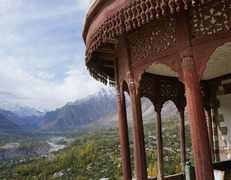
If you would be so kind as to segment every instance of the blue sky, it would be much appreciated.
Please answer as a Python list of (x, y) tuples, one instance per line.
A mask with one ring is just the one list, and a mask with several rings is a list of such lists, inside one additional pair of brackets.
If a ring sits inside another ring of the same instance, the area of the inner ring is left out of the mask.
[(4, 99), (15, 103), (19, 103), (31, 107), (41, 109), (45, 108), (51, 110), (62, 106), (68, 102), (81, 98), (93, 93), (105, 85), (91, 78), (85, 66), (85, 47), (82, 38), (82, 30), (87, 7), (89, 0), (0, 0), (0, 91), (0, 100)]

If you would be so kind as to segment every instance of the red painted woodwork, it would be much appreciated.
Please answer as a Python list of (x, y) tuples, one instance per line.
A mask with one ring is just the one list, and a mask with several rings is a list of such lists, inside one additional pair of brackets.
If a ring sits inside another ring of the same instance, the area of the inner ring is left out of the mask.
[(131, 54), (131, 63), (132, 65), (138, 62), (142, 61), (146, 58), (164, 51), (168, 49), (176, 46), (176, 37), (175, 20), (174, 16), (172, 14), (168, 14), (168, 15), (161, 19), (162, 20), (157, 20), (151, 23), (150, 22), (148, 26), (145, 26), (138, 31), (128, 37)]
[(186, 157), (185, 139), (185, 130), (184, 115), (184, 107), (182, 108), (180, 108), (179, 113), (179, 117), (180, 123), (179, 121), (180, 127), (180, 134), (181, 150), (181, 161), (182, 169), (182, 173), (185, 174)]
[(119, 127), (120, 137), (121, 151), (122, 159), (123, 177), (123, 178), (127, 180), (131, 180), (132, 178), (132, 174), (130, 160), (129, 144), (128, 131), (127, 121), (126, 110), (125, 98), (123, 93), (122, 92), (122, 96), (119, 92), (117, 96), (118, 110)]
[(162, 137), (162, 133), (161, 116), (161, 107), (160, 105), (156, 105), (155, 108), (156, 124), (156, 128), (157, 144), (157, 151), (158, 167), (158, 179), (162, 180), (164, 179), (163, 166), (163, 152)]
[(121, 148), (122, 164), (123, 174), (123, 178), (127, 180), (131, 180), (132, 178), (132, 174), (130, 158), (129, 139), (128, 132), (127, 117), (126, 108), (125, 97), (123, 91), (124, 91), (122, 87), (121, 89), (119, 84), (118, 77), (118, 64), (117, 60), (114, 64), (115, 70), (115, 77), (117, 93), (117, 97), (118, 113), (119, 126), (120, 142)]
[[(222, 0), (218, 1), (206, 0), (209, 2), (204, 4), (205, 0), (198, 1), (190, 0), (122, 0), (118, 1), (110, 0), (98, 0), (88, 14), (86, 20), (83, 36), (86, 43), (86, 64), (92, 76), (98, 80), (106, 84), (109, 79), (116, 82), (117, 91), (119, 91), (118, 104), (122, 159), (123, 159), (123, 173), (128, 172), (128, 174), (124, 175), (124, 179), (130, 179), (131, 175), (128, 142), (126, 118), (126, 112), (123, 91), (128, 91), (124, 86), (125, 81), (128, 85), (132, 107), (135, 160), (135, 172), (138, 179), (147, 179), (142, 117), (140, 99), (141, 96), (145, 96), (151, 100), (155, 107), (161, 107), (165, 101), (172, 100), (177, 107), (180, 113), (181, 154), (182, 170), (184, 172), (185, 159), (184, 118), (183, 114), (185, 103), (184, 90), (182, 90), (182, 84), (175, 78), (170, 78), (152, 75), (145, 73), (145, 69), (154, 63), (163, 64), (171, 68), (175, 73), (177, 78), (185, 84), (185, 88), (188, 107), (196, 174), (198, 180), (213, 180), (212, 160), (211, 156), (212, 152), (211, 115), (207, 108), (208, 123), (206, 124), (204, 108), (200, 82), (208, 60), (213, 52), (220, 46), (227, 42), (231, 41), (231, 10), (230, 0)], [(118, 59), (117, 66), (114, 70), (116, 75), (109, 74), (100, 68), (97, 57), (94, 52), (105, 43), (108, 38), (116, 38), (119, 42), (115, 46), (115, 59)], [(158, 145), (158, 152), (159, 178), (163, 179), (163, 163), (160, 108), (156, 110)], [(204, 98), (207, 102), (206, 96), (206, 92), (203, 91)]]
[(203, 180), (214, 180), (212, 161), (209, 141), (207, 127), (204, 110), (203, 99), (202, 95), (201, 90), (200, 80), (197, 75), (192, 57), (185, 57), (182, 63), (184, 78), (185, 87), (186, 95), (188, 110), (190, 125), (192, 143), (194, 160), (196, 176), (196, 179)]
[[(125, 0), (115, 1), (111, 0), (107, 1), (103, 0), (98, 0), (90, 11), (86, 18), (86, 21), (83, 32), (83, 37), (86, 43), (86, 64), (92, 76), (93, 76), (98, 80), (102, 81), (103, 83), (107, 83), (107, 74), (104, 74), (103, 71), (98, 68), (93, 56), (93, 52), (101, 46), (101, 44), (105, 43), (108, 38), (113, 38), (123, 34), (126, 31), (136, 28), (153, 21), (156, 15), (157, 20), (162, 15), (168, 14), (168, 12), (174, 13), (176, 6), (176, 11), (179, 12), (180, 10), (180, 6), (183, 2), (185, 9), (189, 9), (188, 8), (189, 1), (183, 0), (185, 1), (179, 0), (175, 1), (171, 0), (167, 3), (165, 1), (159, 0), (151, 1), (153, 0), (141, 0), (137, 1), (133, 0)], [(191, 1), (192, 6), (196, 4), (195, 1)]]
[(130, 82), (129, 85), (129, 90), (131, 101), (132, 110), (133, 126), (133, 140), (134, 148), (135, 168), (135, 173), (137, 180), (147, 180), (147, 172), (146, 163), (145, 146), (144, 141), (143, 124), (142, 117), (141, 104), (139, 95), (137, 95), (135, 91), (135, 87), (134, 83)]
[(179, 102), (177, 106), (177, 108), (179, 113), (179, 117), (180, 133), (181, 150), (181, 159), (182, 169), (182, 173), (185, 174), (186, 157), (186, 153), (185, 136), (185, 120), (184, 113), (186, 104), (186, 100), (184, 96), (185, 93), (183, 84), (179, 84), (178, 88), (179, 94)]
[(195, 45), (192, 46), (193, 55), (195, 60), (195, 64), (197, 72), (198, 75), (201, 80), (204, 71), (206, 67), (206, 65), (213, 52), (219, 47), (223, 45), (227, 42), (230, 42), (231, 40), (231, 32), (230, 30), (229, 36), (225, 36), (223, 39), (223, 34), (221, 35), (222, 37), (221, 39), (213, 40), (210, 41), (210, 38), (208, 38), (206, 43), (202, 43)]

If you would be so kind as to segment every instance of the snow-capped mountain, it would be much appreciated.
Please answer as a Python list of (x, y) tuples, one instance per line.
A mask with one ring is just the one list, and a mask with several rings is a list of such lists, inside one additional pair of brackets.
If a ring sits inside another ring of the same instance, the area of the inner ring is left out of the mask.
[(41, 117), (46, 113), (38, 111), (34, 108), (30, 108), (19, 104), (11, 103), (9, 101), (5, 100), (0, 100), (0, 109), (12, 112), (19, 116), (21, 118), (23, 118), (33, 116)]
[(97, 92), (94, 94), (90, 95), (85, 98), (82, 98), (75, 101), (76, 102), (69, 103), (66, 105), (78, 105), (80, 103), (87, 102), (93, 100), (93, 99), (98, 100), (104, 98), (109, 99), (107, 98), (114, 99), (116, 100), (117, 96), (116, 97), (117, 92), (116, 92), (115, 88), (109, 87), (106, 88), (102, 88)]
[[(106, 89), (102, 89), (98, 92), (85, 98), (79, 99), (74, 102), (70, 102), (61, 108), (54, 111), (48, 112), (45, 115), (42, 120), (39, 124), (40, 130), (61, 132), (62, 131), (68, 131), (75, 127), (91, 124), (102, 127), (103, 126), (111, 127), (114, 126), (118, 126), (117, 98), (116, 92), (115, 88), (108, 88)], [(154, 115), (154, 108), (151, 102), (146, 98), (142, 98), (142, 106), (143, 118), (144, 122), (154, 121), (155, 116)], [(173, 115), (177, 113), (177, 111), (173, 103), (169, 101), (169, 102), (165, 103), (162, 113), (162, 117), (166, 117), (170, 115)], [(131, 124), (132, 122), (132, 115), (130, 99), (129, 95), (125, 95), (126, 97), (127, 113), (128, 123)]]
[(45, 112), (41, 112), (33, 108), (26, 107), (19, 104), (11, 103), (6, 100), (0, 100), (0, 113), (6, 117), (9, 120), (14, 123), (18, 125), (23, 129), (26, 130), (30, 130), (37, 129), (37, 124), (40, 119), (44, 116)]
[(61, 108), (51, 112), (47, 112), (42, 120), (39, 124), (41, 130), (42, 130), (65, 131), (74, 127), (86, 125), (90, 123), (94, 122), (101, 118), (105, 117), (105, 118), (112, 114), (116, 114), (117, 112), (116, 92), (114, 89), (110, 88), (108, 89), (102, 89), (98, 92), (85, 98), (83, 98), (71, 103), (71, 102), (67, 103), (64, 107)]
[[(76, 127), (91, 124), (95, 126), (105, 126), (107, 127), (118, 126), (117, 98), (117, 93), (115, 88), (107, 88), (109, 87), (100, 89), (97, 93), (90, 95), (85, 98), (79, 99), (73, 102), (69, 102), (64, 106), (53, 111), (47, 112), (43, 117), (43, 113), (33, 109), (15, 104), (11, 104), (7, 102), (0, 102), (0, 112), (8, 119), (14, 123), (18, 124), (22, 129), (27, 130), (40, 129), (40, 130), (61, 132), (64, 131), (68, 131)], [(154, 112), (154, 108), (151, 102), (146, 98), (141, 99), (142, 107), (143, 121), (146, 122), (154, 121), (155, 117)], [(166, 117), (172, 115), (177, 114), (177, 110), (174, 104), (170, 101), (167, 101), (163, 107), (162, 112), (162, 117)], [(127, 111), (127, 115), (128, 123), (131, 124), (132, 122), (132, 111), (130, 99), (129, 95), (125, 92)]]

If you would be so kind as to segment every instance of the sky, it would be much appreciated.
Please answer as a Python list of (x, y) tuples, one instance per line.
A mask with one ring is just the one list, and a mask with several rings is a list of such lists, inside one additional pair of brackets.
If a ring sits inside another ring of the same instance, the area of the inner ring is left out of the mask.
[(85, 46), (82, 37), (82, 31), (87, 7), (90, 0), (0, 0), (0, 92), (0, 100), (6, 100), (13, 103), (18, 103), (32, 108), (51, 110), (61, 107), (68, 102), (72, 102), (80, 98), (83, 98), (94, 93), (105, 85), (93, 79), (87, 70), (85, 64)]

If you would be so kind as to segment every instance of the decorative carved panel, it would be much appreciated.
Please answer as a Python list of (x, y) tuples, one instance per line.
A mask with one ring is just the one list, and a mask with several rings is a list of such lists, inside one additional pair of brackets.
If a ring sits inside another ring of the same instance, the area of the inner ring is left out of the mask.
[(178, 93), (177, 85), (176, 82), (170, 81), (161, 80), (160, 83), (160, 96), (164, 98), (164, 97), (166, 98), (170, 98), (170, 99), (174, 97), (177, 97)]
[(190, 19), (191, 35), (192, 38), (195, 39), (205, 36), (213, 34), (215, 34), (218, 32), (224, 31), (231, 30), (231, 1), (229, 0), (219, 0), (221, 1), (208, 0), (207, 4), (201, 5), (203, 4), (198, 4), (197, 6), (190, 9), (189, 14)]
[(155, 21), (155, 23), (145, 27), (133, 36), (129, 38), (129, 42), (131, 53), (131, 60), (132, 64), (141, 61), (145, 58), (163, 51), (169, 48), (177, 46), (176, 45), (176, 34), (175, 21), (174, 17), (171, 15), (166, 17), (159, 20)]
[(118, 58), (118, 66), (119, 70), (118, 68), (119, 76), (119, 78), (124, 77), (126, 75), (125, 60), (126, 56), (125, 58), (125, 54), (124, 50), (122, 50)]
[(176, 79), (178, 78), (170, 78), (162, 76), (158, 76), (149, 74), (144, 74), (142, 78), (141, 85), (139, 90), (141, 97), (145, 97), (149, 99), (154, 105), (155, 106), (162, 106), (166, 101), (170, 100), (174, 102), (177, 108), (184, 107), (185, 107), (186, 103), (186, 101), (184, 95), (184, 86)]
[(141, 83), (140, 90), (141, 97), (144, 97), (148, 98), (154, 105), (154, 88), (155, 90), (154, 83), (154, 78), (149, 76), (144, 76), (142, 79)]

